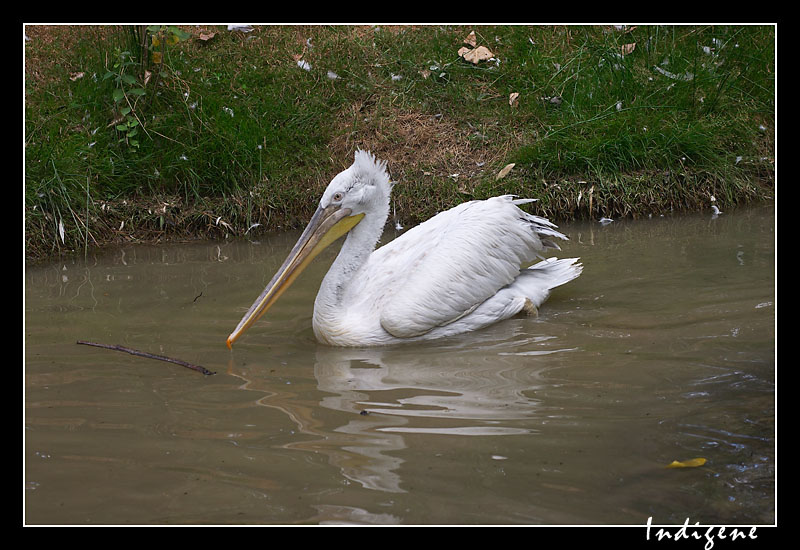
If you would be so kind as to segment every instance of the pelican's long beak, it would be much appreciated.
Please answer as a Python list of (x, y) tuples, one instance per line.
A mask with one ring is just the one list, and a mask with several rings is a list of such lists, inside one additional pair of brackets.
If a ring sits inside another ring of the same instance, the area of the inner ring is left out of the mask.
[(241, 320), (236, 328), (227, 339), (227, 345), (229, 349), (236, 340), (266, 312), (307, 266), (315, 256), (354, 227), (363, 218), (364, 214), (351, 215), (352, 210), (336, 205), (330, 205), (324, 208), (318, 207), (306, 228), (281, 267)]

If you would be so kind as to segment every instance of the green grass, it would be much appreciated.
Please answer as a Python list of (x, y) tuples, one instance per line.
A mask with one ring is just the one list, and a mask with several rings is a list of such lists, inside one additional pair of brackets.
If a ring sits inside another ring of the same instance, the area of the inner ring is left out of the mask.
[[(478, 43), (491, 49), (496, 59), (473, 65), (456, 55), (471, 27), (431, 26), (414, 27), (282, 26), (257, 28), (250, 34), (228, 32), (224, 27), (160, 29), (160, 45), (140, 48), (142, 36), (129, 27), (26, 27), (25, 199), (27, 257), (36, 258), (114, 241), (240, 235), (259, 222), (250, 233), (302, 225), (327, 181), (350, 162), (355, 147), (370, 148), (387, 161), (397, 185), (393, 204), (404, 223), (415, 223), (462, 200), (507, 192), (541, 198), (536, 208), (553, 217), (633, 216), (707, 207), (712, 194), (726, 206), (773, 196), (775, 51), (774, 26), (644, 26), (623, 30), (602, 27), (474, 26)], [(496, 171), (512, 161), (516, 167), (504, 180), (495, 180)], [(216, 31), (211, 41), (198, 40), (200, 31)], [(171, 33), (184, 39), (160, 49)], [(311, 65), (307, 72), (296, 65), (299, 55)], [(515, 106), (508, 105), (510, 93), (520, 94)], [(154, 63), (153, 53), (163, 53), (162, 64)]]

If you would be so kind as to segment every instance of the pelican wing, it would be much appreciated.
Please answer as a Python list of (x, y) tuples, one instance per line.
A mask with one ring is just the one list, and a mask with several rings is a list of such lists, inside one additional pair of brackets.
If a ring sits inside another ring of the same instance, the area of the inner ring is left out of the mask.
[(520, 275), (521, 264), (532, 261), (545, 247), (557, 247), (550, 238), (565, 238), (548, 220), (521, 211), (516, 205), (530, 201), (503, 196), (481, 201), (473, 201), (439, 214), (375, 251), (370, 259), (374, 269), (391, 270), (392, 288), (382, 307), (380, 321), (384, 329), (395, 337), (406, 338), (422, 335), (436, 327), (446, 325), (468, 314)]

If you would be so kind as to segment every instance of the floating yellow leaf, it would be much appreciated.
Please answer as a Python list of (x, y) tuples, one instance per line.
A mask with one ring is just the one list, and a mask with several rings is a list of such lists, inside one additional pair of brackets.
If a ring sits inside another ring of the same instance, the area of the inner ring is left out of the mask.
[(511, 163), (507, 165), (496, 175), (496, 180), (499, 180), (507, 176), (514, 167), (516, 163)]
[(665, 467), (669, 468), (677, 468), (698, 467), (703, 465), (707, 462), (705, 458), (695, 458), (684, 461), (678, 461), (676, 460)]

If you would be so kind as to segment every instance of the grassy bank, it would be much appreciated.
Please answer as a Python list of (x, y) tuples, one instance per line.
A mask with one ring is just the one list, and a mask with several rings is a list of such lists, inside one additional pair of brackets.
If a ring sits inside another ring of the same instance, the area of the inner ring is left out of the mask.
[[(244, 33), (214, 26), (149, 27), (25, 26), (25, 217), (27, 258), (32, 259), (114, 242), (250, 235), (303, 225), (331, 176), (351, 163), (353, 150), (366, 147), (387, 160), (395, 185), (394, 210), (401, 223), (409, 226), (463, 200), (507, 193), (540, 198), (533, 210), (555, 218), (636, 216), (710, 207), (712, 195), (721, 208), (772, 197), (774, 177), (775, 28), (771, 26), (491, 27), (265, 26)], [(473, 64), (459, 55), (459, 48), (490, 50), (491, 58)], [(496, 176), (509, 162), (515, 166), (503, 179)], [(474, 29), (474, 46), (463, 42)]]

